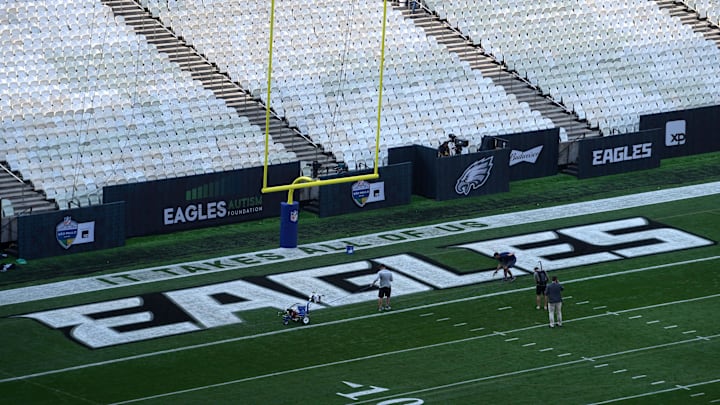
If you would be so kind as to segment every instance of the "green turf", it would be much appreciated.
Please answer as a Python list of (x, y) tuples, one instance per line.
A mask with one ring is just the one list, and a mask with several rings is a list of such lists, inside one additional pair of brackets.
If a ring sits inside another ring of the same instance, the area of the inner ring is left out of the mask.
[[(336, 254), (184, 278), (0, 307), (0, 404), (57, 404), (106, 403), (145, 398), (141, 403), (216, 404), (370, 404), (591, 403), (627, 398), (625, 403), (709, 403), (720, 400), (720, 350), (717, 314), (720, 310), (719, 245), (564, 269), (556, 273), (565, 284), (564, 328), (548, 329), (546, 312), (534, 308), (534, 287), (530, 277), (522, 277), (512, 284), (493, 282), (395, 297), (392, 312), (376, 313), (374, 301), (333, 307), (313, 312), (310, 326), (282, 325), (276, 309), (266, 308), (238, 314), (246, 322), (187, 334), (92, 350), (33, 320), (10, 317), (19, 314), (228, 281), (244, 277), (312, 268), (411, 252), (461, 272), (493, 267), (494, 261), (457, 253), (450, 245), (604, 221), (642, 216), (716, 242), (720, 240), (720, 196), (714, 196), (503, 228), (486, 229), (439, 238), (358, 250), (354, 255)], [(305, 215), (301, 223), (302, 243), (538, 207), (720, 179), (719, 153), (665, 161), (662, 169), (581, 181), (565, 176), (513, 183), (511, 193), (441, 203), (415, 198), (411, 206), (326, 219)], [(33, 262), (4, 278), (4, 290), (28, 284), (36, 273), (46, 283), (54, 272), (73, 264), (76, 274), (111, 272), (276, 247), (277, 222), (266, 221), (129, 240), (126, 248)], [(369, 392), (351, 399), (351, 392)]]

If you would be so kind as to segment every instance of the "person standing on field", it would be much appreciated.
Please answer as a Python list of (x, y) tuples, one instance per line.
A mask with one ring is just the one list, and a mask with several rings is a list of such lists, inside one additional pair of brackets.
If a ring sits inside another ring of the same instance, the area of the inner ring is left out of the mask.
[(547, 296), (545, 292), (546, 291), (547, 283), (549, 279), (547, 274), (548, 273), (536, 266), (534, 269), (534, 276), (536, 284), (536, 309), (540, 309), (542, 298), (544, 298), (544, 309), (547, 310), (548, 308), (548, 300)]
[(391, 271), (387, 269), (385, 265), (380, 265), (379, 270), (375, 279), (371, 285), (374, 286), (379, 282), (378, 300), (378, 311), (389, 310), (391, 309), (390, 303), (391, 291), (391, 286), (393, 279), (393, 275)]
[(548, 301), (549, 319), (549, 327), (554, 329), (557, 315), (557, 325), (562, 328), (562, 295), (563, 287), (559, 282), (557, 276), (553, 276), (551, 283), (547, 285), (545, 292)]

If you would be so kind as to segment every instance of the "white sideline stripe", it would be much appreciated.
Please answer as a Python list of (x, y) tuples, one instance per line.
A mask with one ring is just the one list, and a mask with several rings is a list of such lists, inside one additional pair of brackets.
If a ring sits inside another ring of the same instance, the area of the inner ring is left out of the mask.
[[(389, 314), (375, 314), (320, 323), (306, 325), (301, 328), (284, 329), (252, 335), (244, 336), (182, 347), (114, 359), (42, 372), (1, 379), (0, 383), (27, 379), (71, 371), (129, 361), (207, 347), (223, 344), (286, 333), (339, 324), (381, 316)], [(392, 311), (393, 314), (407, 312), (425, 308), (462, 302), (509, 293), (514, 291), (500, 292), (448, 301)], [(720, 297), (720, 293), (706, 296), (674, 301), (617, 311), (615, 313), (622, 313), (692, 302)], [(506, 331), (505, 333), (496, 331), (488, 335), (481, 335), (459, 340), (457, 342), (476, 339), (545, 327), (547, 326), (542, 324)], [(610, 313), (603, 313), (564, 321), (568, 323), (606, 316)], [(526, 290), (526, 289), (513, 290), (517, 292)], [(695, 339), (708, 339), (699, 336)], [(480, 330), (485, 328), (476, 328)]]
[[(377, 354), (357, 358), (310, 366), (250, 377), (214, 384), (128, 400), (114, 403), (109, 405), (117, 405), (137, 402), (155, 399), (229, 385), (305, 371), (342, 364), (378, 358), (390, 355), (399, 354), (473, 340), (476, 338), (470, 338), (447, 342)], [(522, 374), (586, 362), (590, 359), (598, 359), (668, 347), (686, 343), (697, 342), (697, 338), (633, 349), (601, 355), (538, 367), (471, 379), (434, 387), (427, 388), (364, 401), (355, 402), (351, 404), (374, 403), (399, 396), (411, 395), (483, 381)], [(711, 337), (720, 337), (720, 334)]]
[[(98, 280), (101, 276), (95, 276), (5, 290), (0, 290), (0, 306), (15, 304), (84, 293), (139, 285), (207, 274), (261, 266), (325, 255), (344, 253), (344, 249), (327, 251), (323, 248), (309, 256), (297, 249), (278, 248), (182, 263), (134, 270), (118, 273), (127, 276), (153, 274), (150, 278), (127, 284), (109, 285)], [(372, 242), (371, 247), (386, 246), (449, 236), (448, 234), (436, 231), (440, 227), (471, 221), (480, 222), (487, 226), (480, 228), (471, 228), (451, 232), (455, 235), (512, 226), (619, 210), (647, 205), (648, 201), (656, 204), (712, 195), (720, 193), (720, 181), (610, 198), (476, 218), (471, 218), (429, 226), (400, 229), (392, 232), (422, 231), (436, 230), (425, 238), (390, 241), (379, 237), (389, 232), (383, 232), (298, 246), (311, 248), (340, 243), (344, 246), (353, 241), (357, 244)], [(163, 275), (164, 270), (186, 265), (197, 265), (202, 266), (209, 262), (226, 260), (239, 256), (256, 256), (263, 253), (273, 253), (284, 257), (273, 262), (248, 265), (236, 265), (189, 274)]]
[(691, 387), (695, 387), (705, 385), (712, 384), (720, 382), (720, 379), (716, 379), (714, 380), (707, 381), (691, 384), (686, 385), (682, 388), (674, 387), (666, 389), (655, 391), (629, 396), (607, 400), (599, 402), (591, 403), (587, 405), (599, 405), (622, 401), (654, 395), (669, 392), (676, 391), (680, 389)]
[[(353, 402), (352, 404), (374, 403), (397, 397), (413, 395), (449, 388), (453, 388), (458, 386), (510, 376), (528, 373), (576, 364), (584, 362), (590, 359), (594, 359), (611, 357), (619, 355), (644, 351), (696, 341), (694, 338), (693, 340), (681, 341), (628, 350), (621, 352), (607, 354), (593, 357), (586, 359), (580, 359), (528, 369), (504, 373), (491, 376), (477, 378), (448, 384), (395, 394), (379, 398), (375, 398), (363, 401)], [(720, 381), (720, 379), (713, 381), (686, 385), (689, 387)], [(713, 336), (720, 337), (720, 334)]]

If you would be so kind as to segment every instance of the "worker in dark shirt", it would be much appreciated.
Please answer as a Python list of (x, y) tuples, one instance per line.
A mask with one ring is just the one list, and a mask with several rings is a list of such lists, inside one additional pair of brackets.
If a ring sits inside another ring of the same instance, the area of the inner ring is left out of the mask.
[(499, 262), (493, 275), (495, 275), (502, 267), (504, 276), (502, 281), (515, 281), (516, 278), (513, 275), (510, 268), (515, 265), (517, 259), (514, 253), (508, 252), (500, 252), (502, 253), (495, 252), (493, 256)]
[(559, 282), (557, 276), (552, 276), (552, 282), (546, 286), (546, 292), (548, 304), (550, 328), (554, 328), (557, 320), (557, 326), (562, 327), (562, 296), (563, 286)]

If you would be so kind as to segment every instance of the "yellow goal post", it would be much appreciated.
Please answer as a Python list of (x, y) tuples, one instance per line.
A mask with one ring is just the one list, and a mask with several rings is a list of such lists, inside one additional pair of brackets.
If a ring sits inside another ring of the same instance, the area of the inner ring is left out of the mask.
[(288, 204), (293, 202), (293, 190), (304, 188), (365, 180), (373, 180), (379, 178), (378, 168), (379, 162), (380, 129), (382, 105), (383, 77), (388, 0), (384, 0), (380, 56), (378, 101), (377, 116), (377, 127), (375, 137), (375, 145), (374, 168), (373, 173), (330, 179), (315, 179), (305, 176), (298, 177), (291, 184), (268, 186), (269, 138), (271, 111), (271, 102), (272, 64), (275, 16), (275, 0), (271, 0), (268, 60), (267, 79), (267, 92), (265, 126), (265, 144), (263, 170), (263, 184), (261, 192), (266, 193), (288, 191)]

